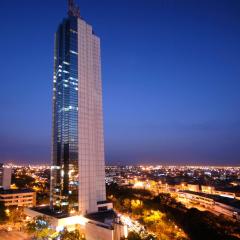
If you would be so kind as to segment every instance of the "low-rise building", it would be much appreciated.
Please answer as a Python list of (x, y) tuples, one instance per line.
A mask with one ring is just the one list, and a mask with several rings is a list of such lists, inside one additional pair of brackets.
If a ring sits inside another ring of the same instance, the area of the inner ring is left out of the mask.
[(58, 232), (59, 232), (66, 228), (70, 231), (77, 229), (81, 231), (87, 240), (119, 240), (127, 234), (124, 229), (124, 225), (121, 223), (119, 218), (115, 212), (111, 209), (103, 211), (88, 214), (84, 216), (80, 215), (71, 215), (63, 213), (58, 213), (52, 210), (48, 207), (38, 207), (34, 208), (25, 208), (24, 212), (30, 219), (34, 219), (34, 218), (39, 216), (43, 216), (47, 218), (52, 228)]
[(200, 190), (200, 188), (198, 184), (187, 184), (187, 190), (195, 192), (199, 192)]
[(215, 190), (213, 193), (220, 196), (225, 197), (232, 198), (236, 198), (236, 194), (234, 192), (224, 191), (219, 190)]
[(240, 221), (240, 201), (233, 199), (216, 195), (203, 193), (199, 192), (185, 191), (178, 191), (178, 196), (180, 199), (183, 198), (188, 201), (192, 203), (200, 204), (200, 205), (208, 210), (217, 214), (222, 214)]
[(2, 189), (4, 190), (0, 190), (0, 202), (4, 202), (3, 203), (6, 207), (13, 206), (22, 207), (32, 207), (36, 206), (36, 192), (32, 191), (34, 190), (26, 189), (21, 189), (23, 190), (15, 189)]
[(201, 191), (204, 193), (213, 194), (215, 190), (216, 189), (212, 186), (201, 185)]

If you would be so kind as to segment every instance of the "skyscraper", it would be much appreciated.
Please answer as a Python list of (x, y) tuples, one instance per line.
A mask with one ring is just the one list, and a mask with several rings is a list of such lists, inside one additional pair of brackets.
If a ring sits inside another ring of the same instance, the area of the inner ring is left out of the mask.
[(45, 216), (50, 220), (52, 228), (59, 232), (63, 231), (66, 228), (71, 231), (75, 229), (80, 230), (87, 240), (119, 240), (125, 235), (126, 231), (122, 223), (113, 209), (112, 203), (106, 201), (104, 152), (103, 129), (102, 94), (100, 46), (100, 40), (92, 30), (92, 26), (88, 24), (81, 18), (79, 8), (76, 7), (73, 0), (68, 0), (68, 17), (64, 19), (59, 25), (55, 35), (54, 62), (53, 92), (52, 145), (52, 156), (50, 190), (50, 206), (38, 206), (24, 209), (24, 213), (29, 217), (33, 219), (38, 216)]
[(51, 206), (54, 210), (62, 212), (77, 212), (84, 214), (98, 211), (96, 203), (106, 200), (104, 151), (103, 130), (102, 95), (101, 69), (100, 48), (100, 40), (92, 30), (92, 26), (88, 24), (81, 18), (79, 8), (75, 6), (73, 0), (68, 0), (68, 17), (64, 19), (58, 27), (55, 37), (54, 64), (53, 93), (52, 147), (51, 186), (51, 196), (50, 198)]

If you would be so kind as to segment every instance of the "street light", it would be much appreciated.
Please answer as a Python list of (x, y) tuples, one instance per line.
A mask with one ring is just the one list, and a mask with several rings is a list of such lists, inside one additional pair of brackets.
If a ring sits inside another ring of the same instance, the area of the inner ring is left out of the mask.
[(8, 209), (6, 209), (5, 212), (8, 217), (10, 213), (10, 210)]

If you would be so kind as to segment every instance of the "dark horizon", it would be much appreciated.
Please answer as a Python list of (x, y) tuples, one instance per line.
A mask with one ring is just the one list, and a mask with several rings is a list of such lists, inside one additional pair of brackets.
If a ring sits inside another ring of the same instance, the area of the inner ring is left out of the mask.
[[(237, 166), (240, 161), (240, 113), (239, 108), (240, 70), (240, 2), (233, 0), (159, 1), (155, 0), (121, 1), (101, 0), (75, 0), (80, 7), (81, 16), (89, 22), (101, 40), (104, 120), (106, 163), (136, 165), (134, 164), (203, 165)], [(0, 19), (2, 23), (0, 44), (1, 56), (0, 63), (2, 67), (0, 95), (1, 112), (0, 123), (0, 162), (8, 162), (36, 164), (41, 162), (50, 164), (51, 137), (53, 57), (54, 33), (59, 23), (67, 14), (66, 0), (39, 1), (19, 0), (2, 1)]]

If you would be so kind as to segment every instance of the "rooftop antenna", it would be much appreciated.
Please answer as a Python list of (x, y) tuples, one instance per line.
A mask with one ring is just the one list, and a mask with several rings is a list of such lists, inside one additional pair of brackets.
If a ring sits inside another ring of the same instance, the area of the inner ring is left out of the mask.
[(68, 14), (69, 16), (80, 17), (80, 8), (75, 4), (74, 0), (68, 0)]

